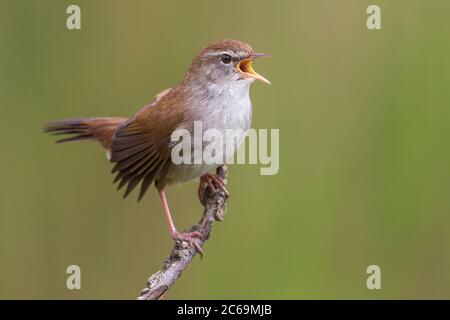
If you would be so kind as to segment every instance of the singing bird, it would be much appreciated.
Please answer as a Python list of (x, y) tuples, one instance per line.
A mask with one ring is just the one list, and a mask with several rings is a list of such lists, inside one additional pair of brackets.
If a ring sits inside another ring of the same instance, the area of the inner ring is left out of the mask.
[[(220, 165), (201, 162), (193, 164), (175, 164), (170, 157), (173, 146), (172, 133), (179, 129), (185, 129), (193, 133), (195, 121), (201, 121), (203, 130), (214, 129), (222, 131), (229, 129), (240, 129), (244, 134), (238, 140), (236, 148), (241, 144), (251, 124), (252, 106), (249, 95), (249, 89), (254, 80), (271, 83), (252, 68), (254, 58), (270, 56), (267, 54), (257, 53), (247, 44), (233, 39), (227, 39), (214, 42), (208, 45), (195, 57), (181, 82), (175, 87), (162, 91), (151, 104), (144, 107), (130, 118), (114, 117), (79, 118), (54, 121), (48, 124), (44, 129), (47, 133), (69, 135), (55, 142), (98, 141), (107, 151), (108, 158), (114, 165), (112, 172), (117, 174), (113, 183), (118, 183), (118, 190), (126, 185), (125, 198), (140, 183), (139, 201), (153, 183), (158, 191), (168, 223), (170, 236), (175, 240), (191, 241), (196, 237), (203, 237), (197, 232), (178, 232), (171, 216), (165, 192), (166, 186), (182, 183), (200, 177), (199, 196), (208, 184), (212, 189), (219, 188), (228, 194), (221, 178), (209, 173)], [(191, 146), (194, 148), (194, 139)]]

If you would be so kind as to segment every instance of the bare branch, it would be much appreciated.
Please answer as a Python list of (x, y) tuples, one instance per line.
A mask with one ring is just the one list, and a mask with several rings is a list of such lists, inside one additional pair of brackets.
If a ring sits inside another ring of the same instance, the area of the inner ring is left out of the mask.
[[(210, 237), (211, 231), (214, 221), (223, 221), (226, 208), (227, 196), (223, 191), (218, 189), (214, 192), (207, 186), (204, 197), (204, 210), (202, 218), (199, 223), (191, 227), (188, 231), (198, 231), (203, 235), (203, 239), (195, 238), (195, 245), (190, 245), (185, 241), (176, 241), (169, 256), (165, 261), (162, 270), (156, 272), (147, 280), (147, 287), (143, 289), (137, 300), (156, 300), (162, 298), (164, 295), (181, 275), (188, 266), (198, 251), (197, 247), (202, 249), (205, 243)], [(227, 181), (226, 179), (228, 173), (226, 164), (217, 169), (216, 174), (221, 177), (226, 186)]]

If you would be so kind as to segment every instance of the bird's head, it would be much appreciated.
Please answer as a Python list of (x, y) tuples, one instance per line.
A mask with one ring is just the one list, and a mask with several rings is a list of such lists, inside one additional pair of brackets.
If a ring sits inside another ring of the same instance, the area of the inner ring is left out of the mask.
[(255, 53), (251, 47), (247, 44), (236, 40), (228, 39), (214, 42), (205, 47), (193, 60), (189, 70), (189, 74), (193, 75), (198, 79), (215, 83), (231, 82), (250, 83), (257, 80), (270, 84), (268, 80), (254, 70), (252, 66), (253, 60), (260, 57), (269, 57), (269, 54), (261, 53)]

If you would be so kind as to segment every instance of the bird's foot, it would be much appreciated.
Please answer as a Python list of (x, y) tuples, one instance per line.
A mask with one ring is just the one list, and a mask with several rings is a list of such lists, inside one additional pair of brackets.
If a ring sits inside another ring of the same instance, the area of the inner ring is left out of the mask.
[(206, 187), (206, 186), (210, 186), (211, 191), (216, 192), (217, 188), (218, 189), (224, 192), (224, 193), (227, 198), (229, 197), (229, 193), (222, 178), (220, 176), (207, 173), (207, 174), (202, 175), (200, 178), (200, 184), (198, 190), (198, 196), (201, 203), (204, 204), (204, 198)]
[(173, 240), (178, 241), (176, 240), (183, 241), (184, 241), (188, 243), (190, 249), (193, 245), (194, 246), (198, 253), (202, 256), (203, 256), (203, 251), (201, 247), (195, 240), (195, 238), (197, 238), (203, 240), (204, 236), (199, 232), (195, 231), (189, 232), (183, 232), (181, 233), (175, 230), (170, 235)]

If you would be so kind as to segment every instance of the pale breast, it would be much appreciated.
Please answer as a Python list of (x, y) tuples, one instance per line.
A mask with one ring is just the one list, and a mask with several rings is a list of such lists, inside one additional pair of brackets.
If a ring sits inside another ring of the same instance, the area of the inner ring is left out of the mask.
[[(205, 141), (208, 135), (221, 134), (223, 138), (221, 142), (223, 147), (216, 145), (215, 150), (222, 150), (222, 155), (220, 153), (221, 163), (216, 163), (210, 164), (203, 162), (199, 164), (172, 164), (165, 178), (166, 184), (176, 184), (195, 179), (219, 166), (232, 156), (243, 142), (251, 125), (252, 111), (252, 107), (249, 95), (249, 83), (248, 86), (242, 86), (217, 92), (208, 99), (197, 101), (190, 110), (192, 111), (190, 122), (196, 121), (200, 121), (202, 130), (202, 151), (205, 154), (209, 144), (214, 143), (210, 141)], [(192, 133), (193, 126), (192, 123), (188, 123), (189, 129)], [(226, 139), (233, 133), (233, 140)], [(194, 142), (193, 140), (192, 149), (194, 149)]]

